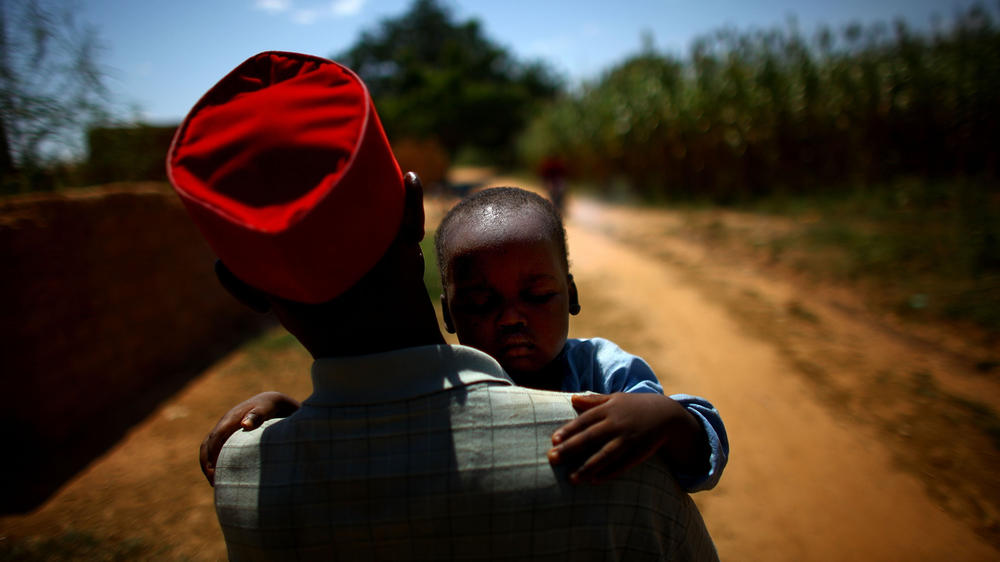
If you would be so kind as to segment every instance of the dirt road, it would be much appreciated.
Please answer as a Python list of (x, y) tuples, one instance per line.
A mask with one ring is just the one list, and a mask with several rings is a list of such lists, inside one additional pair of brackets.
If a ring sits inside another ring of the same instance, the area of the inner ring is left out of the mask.
[[(723, 298), (714, 299), (710, 284), (696, 284), (689, 272), (611, 239), (603, 231), (635, 221), (633, 216), (607, 217), (595, 203), (579, 202), (570, 212), (569, 232), (572, 266), (580, 288), (583, 311), (570, 325), (577, 336), (612, 334), (620, 344), (649, 360), (669, 393), (682, 392), (708, 397), (722, 413), (732, 444), (731, 462), (718, 488), (695, 496), (724, 560), (995, 560), (1000, 554), (929, 498), (920, 479), (899, 469), (873, 429), (841, 418), (795, 373), (797, 366), (766, 339), (749, 332), (726, 311)], [(698, 250), (678, 241), (662, 240), (660, 249), (678, 259), (699, 260)], [(788, 298), (789, 287), (769, 286), (771, 296)]]
[[(856, 414), (872, 404), (853, 374), (872, 372), (884, 363), (944, 361), (948, 359), (916, 357), (904, 342), (862, 322), (843, 305), (830, 307), (797, 292), (803, 289), (761, 275), (756, 270), (718, 262), (703, 246), (664, 234), (675, 217), (667, 212), (612, 209), (580, 198), (570, 204), (568, 225), (572, 266), (581, 292), (583, 312), (571, 322), (571, 336), (606, 336), (650, 361), (668, 391), (705, 395), (720, 409), (732, 442), (731, 462), (718, 488), (695, 496), (724, 560), (798, 561), (855, 560), (997, 560), (1000, 554), (983, 536), (997, 518), (989, 501), (975, 502), (976, 493), (956, 494), (957, 503), (929, 495), (928, 480), (900, 467), (898, 448), (877, 423)], [(220, 362), (163, 405), (113, 449), (68, 484), (44, 506), (30, 515), (0, 518), (0, 555), (17, 551), (55, 560), (66, 551), (76, 557), (214, 560), (224, 558), (224, 548), (212, 507), (212, 496), (196, 465), (197, 443), (219, 415), (232, 404), (261, 390), (280, 389), (300, 398), (308, 395), (308, 358), (293, 340), (277, 331)], [(935, 387), (995, 399), (999, 395), (993, 382), (957, 375), (938, 378)], [(440, 216), (440, 207), (429, 208), (429, 222)], [(782, 314), (765, 314), (768, 305)], [(738, 306), (740, 298), (754, 306)]]

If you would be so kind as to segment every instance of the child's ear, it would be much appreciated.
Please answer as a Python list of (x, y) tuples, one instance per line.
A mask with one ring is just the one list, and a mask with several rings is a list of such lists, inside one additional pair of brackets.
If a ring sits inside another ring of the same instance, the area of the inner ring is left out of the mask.
[(571, 273), (567, 275), (569, 295), (569, 311), (571, 315), (576, 315), (580, 313), (581, 309), (579, 301), (578, 291)]
[(259, 313), (263, 314), (269, 312), (271, 304), (266, 294), (247, 284), (234, 275), (225, 265), (221, 260), (216, 260), (214, 268), (218, 279), (220, 283), (233, 297), (246, 306)]
[(443, 292), (440, 297), (442, 310), (442, 314), (446, 329), (447, 332), (452, 334), (456, 333), (451, 316), (449, 310), (446, 296)]

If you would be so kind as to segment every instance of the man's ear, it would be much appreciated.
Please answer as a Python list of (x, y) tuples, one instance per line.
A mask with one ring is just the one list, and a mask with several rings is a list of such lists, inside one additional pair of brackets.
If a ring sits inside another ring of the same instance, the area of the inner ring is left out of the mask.
[(571, 315), (576, 315), (580, 313), (581, 307), (579, 301), (578, 291), (571, 273), (567, 275), (569, 295), (569, 311)]
[(405, 193), (404, 212), (402, 223), (400, 227), (400, 233), (405, 235), (407, 240), (418, 242), (424, 238), (424, 223), (425, 217), (424, 213), (422, 184), (419, 178), (413, 171), (405, 173), (403, 180)]
[(214, 269), (218, 279), (222, 285), (235, 299), (256, 312), (263, 314), (269, 312), (271, 305), (270, 301), (265, 293), (248, 285), (238, 278), (229, 270), (221, 260), (216, 260)]
[(442, 310), (442, 314), (446, 329), (447, 332), (452, 334), (456, 333), (453, 322), (452, 318), (451, 318), (446, 295), (443, 292), (440, 297)]

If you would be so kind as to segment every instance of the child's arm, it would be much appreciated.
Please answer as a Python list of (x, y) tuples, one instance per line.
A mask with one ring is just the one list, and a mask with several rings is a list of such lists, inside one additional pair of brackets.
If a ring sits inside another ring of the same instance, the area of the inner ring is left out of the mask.
[(727, 432), (717, 409), (709, 402), (703, 398), (684, 394), (674, 394), (669, 397), (676, 401), (698, 419), (708, 440), (710, 455), (707, 472), (685, 473), (675, 472), (678, 481), (685, 490), (690, 493), (714, 488), (718, 483), (728, 462), (729, 450), (729, 444)]
[(704, 475), (710, 472), (711, 449), (708, 437), (700, 420), (677, 401), (657, 393), (615, 393), (610, 395), (590, 394), (572, 396), (573, 405), (580, 412), (579, 416), (556, 431), (552, 436), (553, 446), (548, 455), (553, 464), (587, 458), (570, 476), (572, 482), (599, 482), (614, 476), (660, 452), (676, 475)]
[(220, 420), (203, 441), (200, 448), (199, 458), (202, 470), (210, 484), (214, 486), (214, 477), (215, 465), (222, 447), (231, 435), (241, 428), (248, 431), (256, 428), (269, 419), (286, 417), (300, 408), (299, 402), (287, 395), (273, 391), (258, 394), (232, 408)]

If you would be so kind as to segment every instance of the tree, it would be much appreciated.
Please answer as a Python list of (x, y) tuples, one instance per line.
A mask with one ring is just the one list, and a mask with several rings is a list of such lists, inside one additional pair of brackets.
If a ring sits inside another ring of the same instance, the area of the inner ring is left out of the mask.
[(560, 81), (540, 62), (523, 63), (516, 60), (504, 49), (485, 37), (478, 20), (456, 22), (450, 11), (435, 0), (415, 0), (408, 12), (398, 17), (383, 20), (375, 30), (365, 31), (355, 45), (335, 58), (355, 70), (367, 84), (390, 136), (437, 138), (452, 156), (462, 147), (473, 147), (495, 154), (509, 152), (513, 138), (526, 124), (538, 102), (553, 97), (560, 87)]
[(0, 0), (0, 180), (5, 191), (25, 187), (38, 188), (45, 184), (42, 169), (56, 160), (63, 160), (78, 153), (82, 140), (82, 131), (87, 125), (104, 118), (107, 95), (97, 58), (99, 44), (95, 28), (78, 24), (70, 5), (48, 0)]

